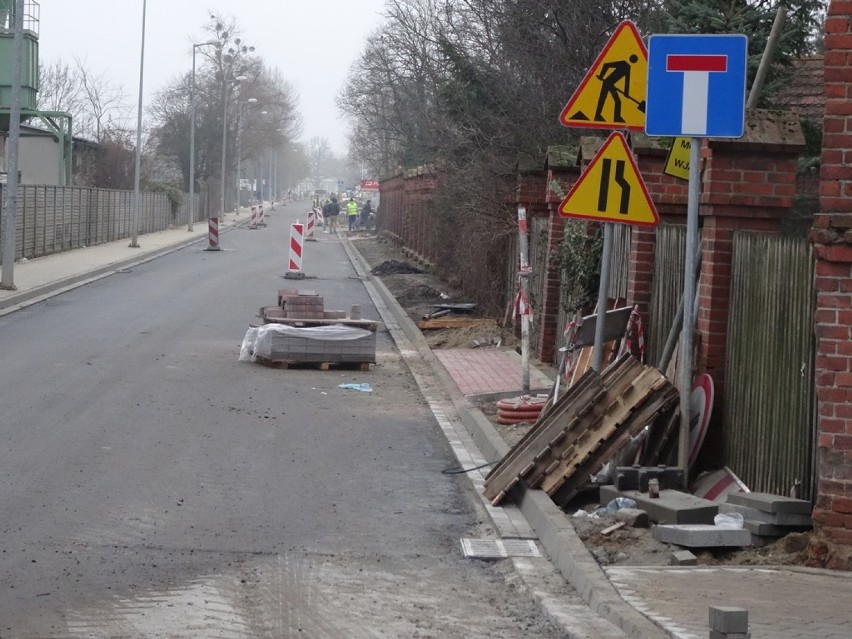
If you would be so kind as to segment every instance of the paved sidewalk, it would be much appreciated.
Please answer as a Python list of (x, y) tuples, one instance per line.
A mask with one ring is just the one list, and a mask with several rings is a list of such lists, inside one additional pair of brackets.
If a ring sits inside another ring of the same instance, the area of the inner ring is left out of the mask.
[[(509, 392), (520, 392), (522, 388), (522, 364), (520, 356), (516, 352), (487, 348), (478, 349), (437, 349), (433, 351), (451, 377), (461, 393), (465, 395), (491, 394)], [(530, 365), (530, 390), (533, 395), (536, 391), (549, 392), (553, 382), (549, 378)]]
[[(8, 313), (70, 288), (107, 276), (121, 269), (144, 262), (192, 243), (208, 242), (208, 226), (206, 221), (193, 223), (193, 231), (189, 232), (185, 226), (137, 236), (138, 247), (131, 248), (129, 238), (107, 243), (45, 256), (15, 263), (13, 275), (15, 290), (0, 290), (0, 315)], [(247, 210), (243, 209), (239, 215), (230, 213), (220, 218), (220, 245), (224, 246), (222, 236), (230, 227), (249, 222)]]

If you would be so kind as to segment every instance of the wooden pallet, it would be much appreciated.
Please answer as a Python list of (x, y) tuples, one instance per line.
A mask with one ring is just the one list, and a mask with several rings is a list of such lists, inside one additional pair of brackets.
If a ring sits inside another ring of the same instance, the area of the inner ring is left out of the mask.
[(641, 365), (633, 356), (625, 355), (607, 369), (602, 376), (588, 370), (555, 404), (548, 407), (534, 426), (489, 473), (485, 480), (484, 495), (496, 506), (512, 487), (522, 480), (531, 488), (540, 487), (552, 496), (558, 494), (557, 503), (565, 503), (588, 481), (588, 477), (619, 452), (627, 442), (676, 401), (677, 392), (658, 370)]
[(258, 355), (255, 360), (258, 363), (271, 368), (284, 369), (307, 369), (328, 371), (332, 369), (345, 370), (369, 371), (373, 362), (336, 362), (324, 361), (320, 362), (310, 361), (302, 361), (279, 359), (269, 359)]

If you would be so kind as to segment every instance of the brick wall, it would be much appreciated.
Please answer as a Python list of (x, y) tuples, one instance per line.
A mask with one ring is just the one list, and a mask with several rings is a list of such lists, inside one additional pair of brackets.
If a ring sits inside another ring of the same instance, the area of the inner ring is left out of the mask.
[(818, 497), (813, 516), (817, 534), (809, 550), (814, 562), (834, 568), (852, 570), (852, 64), (852, 2), (831, 2), (825, 26), (825, 88), (827, 97), (821, 170), (820, 195), (821, 213), (815, 217), (811, 237), (817, 258), (816, 271), (817, 300), (815, 317), (817, 345), (816, 388), (818, 411)]

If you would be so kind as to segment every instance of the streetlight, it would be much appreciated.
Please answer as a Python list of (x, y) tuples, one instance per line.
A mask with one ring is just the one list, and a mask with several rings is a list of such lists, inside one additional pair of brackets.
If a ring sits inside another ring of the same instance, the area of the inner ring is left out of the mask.
[[(236, 191), (236, 214), (239, 215), (240, 207), (241, 203), (240, 199), (241, 191), (241, 128), (242, 110), (238, 107), (237, 129), (236, 136), (237, 168)], [(250, 98), (245, 101), (249, 104), (254, 104), (259, 101), (255, 98)]]
[(224, 216), (225, 212), (225, 190), (226, 168), (226, 154), (227, 132), (227, 86), (231, 83), (238, 83), (248, 79), (244, 74), (236, 77), (229, 83), (226, 81), (223, 85), (223, 126), (222, 147), (220, 191), (220, 207), (221, 215)]
[(143, 0), (142, 23), (140, 58), (140, 68), (136, 140), (135, 161), (134, 186), (133, 217), (133, 227), (130, 248), (139, 248), (138, 239), (139, 204), (140, 190), (141, 150), (141, 136), (143, 101), (144, 51), (145, 37), (146, 7), (146, 0)]
[(187, 231), (192, 233), (194, 217), (196, 212), (195, 201), (195, 128), (196, 130), (195, 84), (196, 60), (195, 55), (198, 48), (205, 46), (222, 46), (218, 40), (210, 40), (208, 41), (192, 45), (192, 68), (190, 101), (191, 115), (189, 180), (189, 216)]

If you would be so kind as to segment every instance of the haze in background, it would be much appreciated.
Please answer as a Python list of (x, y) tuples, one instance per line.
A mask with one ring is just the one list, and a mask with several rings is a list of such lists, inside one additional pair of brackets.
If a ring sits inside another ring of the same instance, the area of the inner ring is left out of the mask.
[[(211, 12), (236, 19), (244, 42), (253, 46), (269, 67), (278, 67), (299, 95), (299, 109), (304, 121), (303, 142), (315, 136), (327, 138), (336, 154), (346, 153), (346, 125), (339, 117), (334, 101), (352, 63), (362, 50), (367, 38), (379, 28), (384, 0), (243, 0), (237, 2), (220, 0), (147, 0), (144, 82), (144, 107), (149, 104), (154, 93), (163, 88), (169, 80), (191, 70), (191, 43), (204, 41), (210, 37), (204, 30)], [(133, 113), (127, 124), (134, 129), (138, 93), (143, 0), (40, 0), (40, 61), (62, 58), (71, 64), (78, 57), (94, 75), (104, 74), (115, 85), (123, 89)]]

